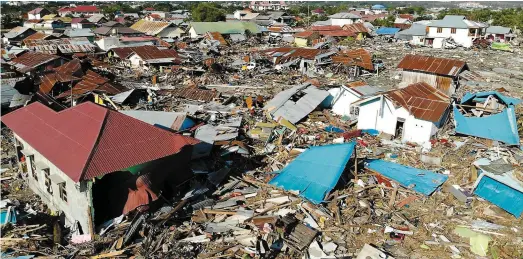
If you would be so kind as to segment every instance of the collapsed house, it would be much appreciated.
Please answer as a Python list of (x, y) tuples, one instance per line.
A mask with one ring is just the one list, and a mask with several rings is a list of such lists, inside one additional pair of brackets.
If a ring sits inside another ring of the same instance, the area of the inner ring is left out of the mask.
[(329, 50), (317, 49), (296, 48), (290, 47), (281, 47), (279, 48), (274, 48), (262, 51), (261, 53), (268, 57), (273, 64), (274, 64), (276, 69), (293, 68), (299, 69), (302, 73), (306, 73), (310, 70), (311, 71), (317, 70), (319, 68), (318, 66), (332, 63), (331, 56), (337, 53)]
[(293, 124), (297, 123), (320, 105), (329, 95), (327, 91), (318, 89), (316, 86), (311, 85), (311, 83), (305, 83), (281, 92), (266, 104), (263, 109), (269, 112), (272, 116), (274, 120), (279, 121), (283, 118)]
[(461, 104), (454, 104), (453, 110), (455, 129), (457, 133), (467, 135), (500, 141), (508, 145), (520, 145), (520, 139), (518, 133), (518, 126), (516, 122), (515, 105), (521, 103), (521, 100), (502, 95), (501, 93), (493, 91), (487, 92), (480, 92), (473, 94), (467, 92), (461, 100)]
[(344, 65), (340, 67), (352, 67), (353, 69), (349, 73), (352, 77), (356, 77), (361, 74), (365, 72), (371, 72), (369, 71), (379, 70), (380, 65), (374, 66), (374, 64), (370, 52), (362, 48), (358, 48), (360, 49), (348, 50), (342, 51), (331, 57), (334, 64)]
[(230, 38), (234, 41), (238, 41), (247, 37), (251, 35), (258, 35), (262, 33), (262, 28), (256, 24), (252, 22), (191, 22), (189, 28), (188, 33), (191, 38), (197, 38), (203, 35), (208, 32), (217, 32), (221, 34)]
[(455, 93), (456, 90), (459, 86), (459, 74), (468, 69), (468, 64), (464, 61), (452, 59), (431, 57), (427, 56), (415, 55), (409, 54), (404, 57), (396, 68), (400, 69), (402, 77), (402, 82), (400, 86), (412, 84), (419, 82), (424, 82), (436, 88), (449, 96)]
[(393, 90), (353, 103), (359, 107), (357, 129), (374, 129), (393, 136), (399, 137), (404, 142), (413, 142), (421, 144), (427, 143), (438, 131), (444, 124), (448, 118), (450, 102), (449, 97), (439, 90), (423, 82), (413, 84), (401, 89)]
[(194, 139), (177, 135), (150, 125), (115, 111), (90, 103), (85, 103), (62, 111), (58, 113), (40, 103), (36, 102), (1, 117), (3, 121), (14, 133), (14, 137), (23, 158), (24, 177), (31, 188), (51, 210), (63, 213), (66, 220), (65, 224), (75, 230), (77, 235), (93, 236), (97, 225), (157, 200), (160, 194), (166, 196), (176, 191), (176, 185), (192, 177), (188, 162), (183, 162), (190, 159), (192, 145), (198, 143)]
[(57, 67), (64, 63), (64, 59), (58, 56), (50, 54), (35, 52), (27, 52), (18, 57), (10, 60), (7, 64), (11, 65), (15, 70), (21, 73), (28, 74), (35, 74), (40, 73), (50, 68)]

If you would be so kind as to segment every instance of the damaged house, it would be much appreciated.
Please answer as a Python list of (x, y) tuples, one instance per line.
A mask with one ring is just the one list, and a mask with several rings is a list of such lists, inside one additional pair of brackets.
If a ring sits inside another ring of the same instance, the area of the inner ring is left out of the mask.
[(296, 48), (290, 47), (281, 47), (279, 48), (274, 48), (262, 51), (262, 53), (269, 58), (272, 63), (276, 65), (276, 69), (290, 68), (291, 67), (299, 69), (302, 73), (306, 73), (308, 71), (317, 69), (316, 66), (321, 65), (328, 64), (332, 63), (331, 56), (337, 53), (329, 50), (319, 49)]
[(197, 38), (203, 35), (208, 32), (217, 32), (225, 36), (229, 37), (233, 41), (238, 41), (240, 37), (244, 40), (247, 36), (261, 34), (262, 30), (258, 25), (252, 22), (191, 22), (189, 28), (188, 33), (191, 38)]
[(408, 85), (420, 82), (424, 82), (435, 87), (449, 96), (455, 93), (456, 90), (459, 86), (459, 74), (469, 68), (466, 62), (459, 60), (408, 54), (400, 62), (397, 67), (401, 71), (402, 79), (401, 85)]
[(317, 87), (308, 83), (295, 86), (278, 94), (265, 105), (263, 109), (269, 112), (272, 116), (274, 120), (279, 121), (283, 118), (293, 124), (297, 123), (311, 112), (315, 110), (329, 95), (327, 91), (318, 89)]
[(161, 195), (167, 197), (177, 190), (177, 186), (192, 176), (188, 162), (192, 147), (197, 141), (191, 138), (181, 136), (153, 126), (120, 113), (89, 102), (58, 112), (52, 110), (38, 101), (1, 117), (2, 121), (13, 131), (16, 145), (24, 159), (20, 159), (24, 164), (25, 179), (30, 187), (50, 209), (64, 216), (65, 225), (75, 230), (74, 235), (94, 236), (95, 226), (136, 209), (144, 210)]
[(382, 90), (377, 87), (369, 86), (366, 82), (362, 81), (354, 81), (341, 86), (340, 88), (333, 88), (329, 90), (329, 92), (333, 98), (332, 101), (332, 113), (342, 116), (347, 116), (352, 120), (357, 119), (358, 115), (357, 110), (359, 109), (351, 104), (353, 103), (366, 98), (373, 96)]
[(401, 89), (392, 90), (354, 103), (352, 104), (359, 106), (357, 129), (374, 129), (399, 138), (404, 142), (413, 142), (421, 144), (428, 142), (437, 133), (439, 128), (443, 126), (446, 121), (449, 114), (450, 99), (445, 93), (423, 82), (413, 84)]

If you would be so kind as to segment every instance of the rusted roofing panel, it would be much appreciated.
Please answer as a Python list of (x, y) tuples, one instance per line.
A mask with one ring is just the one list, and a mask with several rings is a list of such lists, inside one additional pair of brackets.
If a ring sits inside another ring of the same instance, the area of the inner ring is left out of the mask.
[(120, 89), (113, 84), (109, 83), (109, 79), (101, 76), (93, 71), (89, 70), (79, 83), (76, 84), (72, 89), (72, 91), (65, 92), (57, 96), (56, 99), (59, 99), (71, 96), (72, 93), (73, 98), (77, 98), (82, 95), (96, 90), (97, 91), (105, 93), (112, 95), (120, 93), (125, 89)]
[(112, 49), (119, 58), (124, 59), (128, 57), (133, 53), (134, 53), (144, 60), (161, 59), (172, 59), (173, 61), (179, 57), (176, 50), (170, 49), (160, 49), (155, 46), (140, 46), (136, 47), (132, 47), (114, 48)]
[(219, 96), (219, 92), (211, 90), (206, 90), (190, 87), (184, 87), (186, 88), (181, 88), (173, 90), (169, 90), (167, 91), (173, 95), (173, 97), (179, 97), (192, 100), (208, 102), (212, 101), (215, 98)]
[(339, 37), (345, 37), (354, 36), (355, 34), (349, 31), (344, 30), (340, 29), (341, 30), (333, 31), (319, 31), (320, 35), (324, 36)]
[(220, 45), (225, 46), (227, 45), (227, 43), (223, 37), (219, 32), (208, 32), (203, 36), (207, 39), (212, 40), (216, 40), (220, 42)]
[(337, 55), (332, 57), (333, 62), (336, 63), (341, 63), (347, 65), (356, 65), (365, 69), (373, 71), (374, 69), (372, 62), (372, 58), (370, 52), (369, 52), (362, 48), (359, 49), (351, 50), (340, 53)]
[(305, 31), (298, 33), (293, 36), (296, 38), (307, 38), (311, 36), (316, 32), (313, 31)]
[(17, 70), (23, 73), (28, 72), (34, 69), (39, 66), (60, 58), (58, 56), (47, 54), (35, 52), (27, 52), (19, 57), (15, 58), (8, 62), (8, 64), (15, 66)]
[(324, 26), (312, 26), (311, 29), (313, 31), (337, 31), (342, 30), (342, 27), (337, 25), (328, 25)]
[(40, 31), (29, 36), (23, 40), (23, 42), (26, 46), (32, 42), (34, 40), (42, 40), (47, 38), (51, 36), (50, 34), (41, 33)]
[(393, 101), (406, 109), (416, 118), (433, 122), (438, 122), (449, 107), (449, 97), (439, 90), (423, 82), (412, 84), (404, 88), (390, 91), (385, 94)]
[(281, 47), (279, 48), (274, 48), (261, 51), (267, 55), (273, 57), (278, 57), (278, 63), (285, 63), (293, 60), (298, 58), (302, 58), (312, 60), (317, 56), (324, 53), (330, 52), (330, 50), (314, 49), (299, 48), (287, 47)]
[(79, 37), (74, 39), (70, 38), (56, 39), (52, 40), (36, 39), (28, 39), (24, 41), (25, 45), (30, 49), (40, 52), (50, 54), (56, 54), (60, 49), (60, 52), (66, 54), (70, 53), (89, 52), (95, 52), (95, 46), (85, 37)]
[(355, 35), (359, 33), (368, 33), (369, 31), (366, 26), (362, 23), (353, 23), (355, 24), (345, 25), (343, 26), (343, 30), (349, 31), (350, 32)]
[(467, 67), (466, 62), (458, 60), (452, 59), (440, 58), (409, 54), (404, 57), (397, 67), (401, 69), (419, 71), (441, 75), (456, 77), (461, 71), (463, 69)]

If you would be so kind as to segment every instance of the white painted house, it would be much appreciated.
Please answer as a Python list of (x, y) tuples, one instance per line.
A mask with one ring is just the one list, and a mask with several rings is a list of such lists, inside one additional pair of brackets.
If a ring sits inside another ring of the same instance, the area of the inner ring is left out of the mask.
[(329, 15), (330, 21), (330, 25), (337, 25), (342, 26), (347, 24), (362, 23), (363, 21), (361, 16), (351, 13), (347, 13), (341, 12), (343, 13), (337, 13), (330, 16)]
[(357, 110), (353, 104), (358, 101), (372, 96), (381, 91), (380, 89), (376, 87), (370, 86), (366, 83), (362, 81), (354, 81), (356, 82), (351, 82), (338, 88), (334, 88), (329, 90), (329, 92), (333, 98), (332, 99), (332, 113), (342, 116), (346, 116), (353, 120), (357, 119), (358, 115)]
[(43, 16), (50, 14), (50, 11), (44, 8), (37, 8), (28, 12), (28, 20), (38, 20), (43, 18)]
[(428, 142), (436, 134), (438, 130), (444, 123), (449, 113), (449, 97), (442, 92), (425, 83), (415, 83), (405, 88), (394, 90), (372, 97), (362, 100), (353, 105), (359, 105), (357, 129), (373, 129), (401, 138), (402, 142), (411, 142), (422, 144)]
[(435, 48), (444, 48), (444, 39), (452, 38), (456, 43), (460, 44), (464, 47), (471, 47), (475, 39), (481, 38), (485, 38), (485, 32), (488, 25), (478, 22), (467, 20), (465, 16), (453, 15), (447, 15), (441, 20), (437, 20), (427, 25), (428, 31), (426, 38), (425, 45)]

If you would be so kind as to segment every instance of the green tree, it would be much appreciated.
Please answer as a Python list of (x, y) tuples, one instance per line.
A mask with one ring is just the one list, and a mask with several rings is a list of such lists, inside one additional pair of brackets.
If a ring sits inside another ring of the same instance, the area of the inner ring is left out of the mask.
[(201, 22), (209, 22), (224, 21), (225, 19), (225, 12), (223, 9), (219, 8), (219, 6), (214, 3), (201, 2), (193, 9), (192, 10), (192, 17), (194, 21)]
[(372, 22), (371, 22), (374, 26), (387, 27), (393, 27), (395, 19), (395, 16), (391, 15), (390, 15), (383, 19), (377, 19)]

